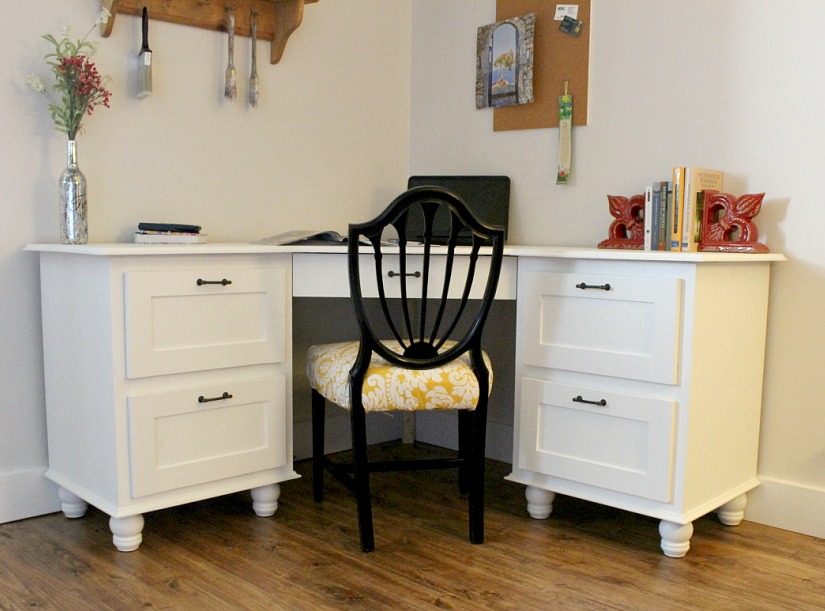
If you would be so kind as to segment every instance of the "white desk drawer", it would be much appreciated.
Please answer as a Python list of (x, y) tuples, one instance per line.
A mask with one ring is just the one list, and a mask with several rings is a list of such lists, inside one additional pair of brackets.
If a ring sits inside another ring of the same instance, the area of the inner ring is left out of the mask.
[(289, 294), (286, 268), (236, 269), (206, 269), (166, 271), (129, 271), (125, 275), (126, 376), (133, 378), (284, 361), (286, 352), (286, 300)]
[(521, 323), (523, 361), (529, 365), (668, 384), (677, 383), (682, 281), (678, 278), (619, 276), (584, 273), (526, 272), (520, 276), (519, 295), (523, 319)]
[[(286, 376), (275, 375), (256, 379), (240, 380), (224, 384), (127, 397), (132, 496), (139, 497), (286, 465)], [(222, 398), (225, 392), (232, 397)]]
[[(521, 381), (519, 468), (663, 502), (670, 502), (672, 494), (673, 464), (675, 438), (676, 405), (673, 401), (616, 393), (526, 378)], [(578, 402), (574, 399), (598, 402), (604, 400), (605, 405)]]
[[(347, 254), (297, 253), (293, 255), (293, 297), (350, 297)], [(515, 257), (504, 257), (498, 287), (495, 298), (501, 300), (512, 300), (516, 298), (517, 262)], [(429, 291), (440, 290), (443, 280), (445, 256), (438, 256), (433, 259)], [(362, 272), (362, 291), (365, 297), (377, 297), (377, 286), (373, 274), (370, 282), (365, 282), (366, 275)], [(385, 276), (385, 289), (390, 297), (398, 297), (400, 293), (398, 278), (389, 278)], [(452, 272), (455, 279), (462, 278), (468, 264), (468, 257), (460, 255), (455, 260), (456, 271)], [(486, 278), (490, 256), (481, 256), (477, 265), (476, 278)], [(397, 256), (389, 254), (384, 257), (384, 271), (398, 271)], [(480, 282), (474, 282), (471, 298), (479, 300), (484, 292)], [(451, 286), (450, 296), (454, 298), (460, 297), (463, 286)], [(368, 265), (362, 269), (372, 269), (373, 264), (371, 255), (362, 255)], [(421, 286), (408, 278), (408, 290), (413, 294), (414, 287)], [(410, 267), (409, 274), (417, 270)]]

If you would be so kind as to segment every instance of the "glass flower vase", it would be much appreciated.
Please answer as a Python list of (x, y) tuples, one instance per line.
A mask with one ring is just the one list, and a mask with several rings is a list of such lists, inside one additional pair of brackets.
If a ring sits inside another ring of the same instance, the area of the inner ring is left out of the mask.
[(60, 176), (59, 185), (60, 209), (60, 238), (62, 244), (85, 244), (88, 240), (86, 185), (86, 178), (77, 166), (77, 148), (75, 140), (69, 140), (67, 146), (67, 167)]

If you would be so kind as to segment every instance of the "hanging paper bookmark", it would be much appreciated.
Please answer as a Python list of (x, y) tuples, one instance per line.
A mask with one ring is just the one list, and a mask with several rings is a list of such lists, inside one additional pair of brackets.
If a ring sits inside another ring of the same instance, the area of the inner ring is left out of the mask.
[(565, 80), (565, 88), (564, 95), (559, 97), (559, 144), (558, 167), (556, 184), (566, 184), (569, 180), (571, 173), (572, 145), (572, 115), (573, 111), (572, 96), (568, 94), (568, 82)]

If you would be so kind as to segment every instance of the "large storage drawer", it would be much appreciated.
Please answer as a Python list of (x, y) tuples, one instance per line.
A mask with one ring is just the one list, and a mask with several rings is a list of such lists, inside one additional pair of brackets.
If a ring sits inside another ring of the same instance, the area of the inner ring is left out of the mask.
[[(631, 395), (525, 378), (521, 382), (520, 419), (520, 445), (518, 453), (518, 468), (663, 502), (671, 501), (672, 490), (676, 413), (676, 402), (655, 398)], [(604, 400), (604, 406), (580, 401), (599, 402)]]
[(285, 358), (286, 334), (286, 300), (290, 294), (286, 268), (236, 269), (210, 269), (197, 270), (155, 271), (129, 271), (125, 275), (126, 376), (132, 378), (267, 363), (282, 362)]
[(240, 380), (214, 386), (181, 389), (169, 392), (131, 396), (127, 399), (132, 496), (139, 497), (202, 483), (283, 466), (287, 463), (286, 440), (286, 377), (281, 374), (259, 378)]
[(523, 306), (521, 328), (535, 331), (522, 335), (522, 361), (529, 365), (668, 384), (676, 384), (678, 377), (678, 364), (682, 281), (676, 278), (619, 276), (587, 273), (525, 272), (520, 278), (519, 299)]

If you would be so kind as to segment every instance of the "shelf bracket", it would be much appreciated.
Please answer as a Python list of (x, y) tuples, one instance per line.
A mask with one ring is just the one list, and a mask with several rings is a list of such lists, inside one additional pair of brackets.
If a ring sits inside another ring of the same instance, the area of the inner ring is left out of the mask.
[(218, 31), (226, 31), (226, 9), (233, 8), (235, 15), (235, 35), (250, 37), (250, 15), (253, 11), (258, 16), (257, 31), (259, 39), (271, 41), (270, 64), (277, 64), (283, 55), (289, 36), (302, 24), (304, 5), (319, 0), (101, 0), (101, 7), (109, 10), (110, 16), (106, 23), (101, 24), (100, 31), (102, 37), (109, 37), (113, 29), (115, 18), (118, 13), (139, 16), (145, 5), (150, 19), (154, 19)]
[(280, 60), (282, 56), (289, 37), (300, 25), (303, 18), (304, 4), (304, 0), (281, 0), (275, 3), (275, 16), (277, 27), (272, 37), (270, 63), (277, 64)]
[(121, 0), (101, 0), (101, 8), (107, 9), (110, 15), (107, 21), (100, 25), (100, 32), (102, 37), (109, 37), (111, 33), (118, 8)]

